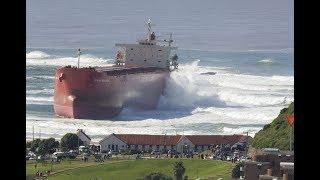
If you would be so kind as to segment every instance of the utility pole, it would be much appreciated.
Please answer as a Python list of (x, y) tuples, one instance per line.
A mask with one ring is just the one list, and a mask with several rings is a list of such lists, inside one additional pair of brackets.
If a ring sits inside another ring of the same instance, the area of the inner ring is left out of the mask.
[(245, 157), (247, 160), (248, 147), (249, 149), (248, 144), (248, 130), (246, 133), (247, 138), (246, 136), (246, 142), (245, 153)]
[(79, 152), (79, 130), (77, 134), (78, 142), (78, 147), (77, 152)]
[(32, 133), (32, 139), (34, 142), (34, 126), (33, 124)]

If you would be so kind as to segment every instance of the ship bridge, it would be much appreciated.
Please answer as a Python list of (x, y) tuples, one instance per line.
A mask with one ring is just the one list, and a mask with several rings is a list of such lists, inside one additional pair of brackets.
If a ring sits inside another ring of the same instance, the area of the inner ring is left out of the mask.
[[(120, 66), (121, 65), (129, 66), (150, 67), (150, 66), (154, 67), (170, 69), (171, 68), (176, 69), (178, 64), (177, 63), (177, 56), (176, 54), (172, 56), (172, 51), (178, 48), (171, 46), (172, 41), (172, 35), (170, 35), (170, 39), (161, 41), (157, 39), (156, 33), (152, 32), (150, 19), (147, 23), (148, 30), (148, 34), (146, 39), (138, 40), (138, 44), (115, 44), (119, 49), (116, 56), (116, 64)], [(157, 42), (167, 42), (169, 45), (162, 44), (162, 45)]]

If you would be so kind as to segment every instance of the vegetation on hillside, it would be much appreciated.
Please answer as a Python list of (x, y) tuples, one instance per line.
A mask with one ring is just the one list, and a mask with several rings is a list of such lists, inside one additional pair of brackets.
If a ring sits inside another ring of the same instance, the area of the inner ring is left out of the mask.
[[(290, 126), (287, 120), (287, 115), (290, 115), (294, 113), (294, 102), (292, 102), (289, 106), (288, 108), (285, 108), (280, 111), (280, 113), (277, 118), (273, 120), (270, 124), (265, 125), (263, 129), (256, 133), (252, 142), (252, 146), (256, 148), (277, 148), (281, 150), (289, 150), (290, 146), (289, 141), (291, 129), (291, 124)], [(293, 138), (294, 140), (294, 135)]]

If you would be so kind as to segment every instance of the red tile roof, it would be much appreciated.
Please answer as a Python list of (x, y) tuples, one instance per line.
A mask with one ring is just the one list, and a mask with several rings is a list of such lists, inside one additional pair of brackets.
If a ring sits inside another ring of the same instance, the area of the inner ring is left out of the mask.
[(115, 134), (116, 137), (128, 144), (137, 145), (176, 145), (179, 140), (181, 137), (181, 135), (152, 135), (134, 134)]
[[(133, 134), (114, 134), (115, 136), (127, 144), (134, 145), (177, 145), (177, 144), (182, 136), (180, 135), (155, 135)], [(228, 144), (232, 145), (238, 142), (246, 140), (247, 136), (241, 135), (187, 135), (184, 137), (186, 137), (195, 145), (203, 145), (224, 144)]]
[(195, 145), (205, 145), (222, 144), (228, 144), (232, 145), (236, 143), (237, 142), (244, 141), (246, 138), (246, 136), (242, 135), (187, 135), (186, 137)]

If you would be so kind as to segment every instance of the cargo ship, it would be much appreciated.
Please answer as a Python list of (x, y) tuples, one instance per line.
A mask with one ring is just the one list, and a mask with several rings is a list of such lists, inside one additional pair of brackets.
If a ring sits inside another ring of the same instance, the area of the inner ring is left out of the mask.
[(118, 49), (115, 57), (115, 61), (113, 65), (108, 67), (80, 67), (81, 50), (78, 48), (78, 66), (73, 66), (69, 65), (61, 68), (56, 69), (55, 73), (54, 98), (54, 111), (57, 116), (62, 117), (80, 119), (101, 119), (112, 118), (120, 114), (124, 107), (128, 107), (142, 109), (155, 109), (161, 96), (164, 92), (166, 81), (171, 72), (178, 68), (178, 57), (176, 53), (177, 47), (172, 46), (172, 33), (168, 40), (159, 40), (152, 30), (152, 25), (150, 19), (146, 24), (148, 29), (147, 38), (139, 40), (137, 44), (115, 44)]

